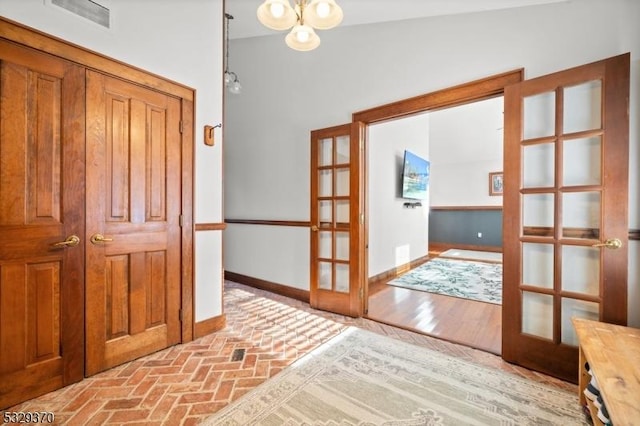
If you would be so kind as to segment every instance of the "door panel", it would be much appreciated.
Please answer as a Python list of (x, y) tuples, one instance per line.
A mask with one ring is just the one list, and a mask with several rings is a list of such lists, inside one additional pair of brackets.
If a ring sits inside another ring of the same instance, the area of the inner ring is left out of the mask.
[(574, 316), (625, 325), (627, 319), (628, 145), (629, 55), (627, 54), (509, 86), (505, 89), (505, 154), (503, 356), (505, 360), (576, 382), (578, 369), (577, 341), (571, 320)]
[(352, 316), (361, 316), (364, 309), (363, 295), (364, 259), (364, 215), (363, 190), (364, 181), (360, 174), (364, 155), (362, 145), (364, 127), (362, 123), (353, 123), (311, 132), (311, 268), (310, 303), (312, 307)]
[(0, 246), (0, 408), (4, 408), (79, 380), (83, 377), (84, 345), (83, 337), (84, 305), (83, 246), (75, 240), (64, 243), (71, 235), (83, 236), (84, 126), (84, 74), (81, 67), (0, 40), (0, 232), (2, 239)]
[(90, 132), (88, 136), (87, 209), (87, 375), (91, 374), (180, 342), (180, 231), (181, 193), (180, 100), (160, 93), (93, 72), (88, 72), (88, 91), (87, 119)]

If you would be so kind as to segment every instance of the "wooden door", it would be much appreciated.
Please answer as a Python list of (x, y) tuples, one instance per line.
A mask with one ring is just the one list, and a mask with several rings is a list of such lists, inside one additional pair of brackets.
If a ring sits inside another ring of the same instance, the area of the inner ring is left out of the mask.
[(83, 378), (84, 348), (83, 332), (84, 316), (84, 251), (81, 239), (84, 235), (84, 70), (66, 61), (0, 40), (0, 377), (0, 410), (79, 380)]
[(87, 213), (86, 223), (87, 341), (86, 374), (90, 375), (127, 361), (180, 342), (180, 307), (181, 237), (180, 232), (181, 194), (180, 99), (95, 72), (88, 71), (87, 78)]
[(572, 381), (577, 381), (578, 361), (577, 337), (570, 321), (573, 316), (619, 324), (627, 324), (628, 205), (629, 73), (630, 56), (627, 54), (508, 86), (505, 91), (504, 249), (503, 356), (505, 360)]
[(362, 176), (364, 129), (364, 124), (358, 122), (311, 132), (311, 214), (310, 305), (315, 308), (352, 316), (362, 316), (365, 306), (364, 287), (364, 225), (365, 221), (363, 195), (364, 180)]

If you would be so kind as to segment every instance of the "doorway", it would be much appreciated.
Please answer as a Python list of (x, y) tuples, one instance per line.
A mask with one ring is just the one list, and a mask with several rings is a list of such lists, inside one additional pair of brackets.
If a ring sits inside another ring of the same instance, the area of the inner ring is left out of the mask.
[[(492, 195), (488, 184), (489, 173), (503, 170), (503, 97), (497, 97), (370, 125), (367, 145), (369, 177), (368, 205), (369, 209), (369, 268), (370, 290), (368, 318), (500, 355), (501, 351), (501, 297), (502, 196)], [(429, 161), (428, 191), (417, 200), (403, 198), (401, 177), (403, 169), (403, 152), (411, 152)], [(450, 284), (463, 280), (469, 284), (465, 293), (461, 286)], [(485, 252), (492, 255), (488, 261), (477, 256)], [(430, 277), (421, 285), (415, 280), (423, 276)], [(429, 262), (448, 249), (438, 261)], [(472, 278), (484, 273), (482, 280)], [(484, 295), (496, 295), (487, 299)]]

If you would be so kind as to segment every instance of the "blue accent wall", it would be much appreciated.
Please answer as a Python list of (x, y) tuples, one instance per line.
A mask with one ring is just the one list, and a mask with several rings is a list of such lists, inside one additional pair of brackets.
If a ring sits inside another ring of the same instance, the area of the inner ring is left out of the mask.
[[(468, 245), (489, 246), (502, 247), (502, 223), (503, 215), (502, 210), (486, 210), (488, 209), (470, 210), (466, 208), (463, 210), (455, 210), (451, 209), (441, 210), (431, 210), (429, 214), (429, 241), (436, 243), (461, 244)], [(482, 238), (478, 238), (478, 233), (482, 234)]]

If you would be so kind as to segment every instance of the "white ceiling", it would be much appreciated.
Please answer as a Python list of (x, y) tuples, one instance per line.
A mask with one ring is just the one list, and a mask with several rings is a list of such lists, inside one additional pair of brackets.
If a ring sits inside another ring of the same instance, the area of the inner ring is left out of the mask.
[[(343, 9), (344, 17), (343, 22), (339, 25), (344, 26), (410, 19), (424, 17), (457, 14), (528, 6), (532, 5), (565, 2), (570, 0), (336, 0), (337, 4)], [(226, 12), (231, 14), (234, 18), (229, 27), (229, 38), (234, 39), (277, 34), (278, 32), (262, 26), (257, 19), (256, 10), (263, 0), (225, 0)]]

